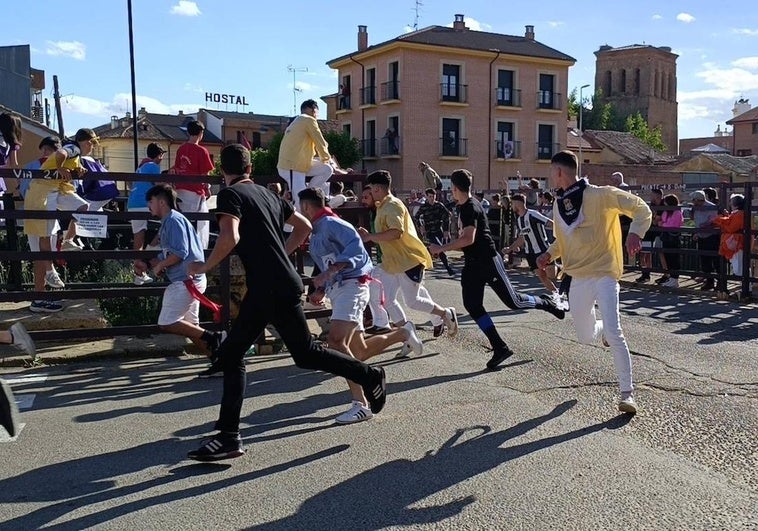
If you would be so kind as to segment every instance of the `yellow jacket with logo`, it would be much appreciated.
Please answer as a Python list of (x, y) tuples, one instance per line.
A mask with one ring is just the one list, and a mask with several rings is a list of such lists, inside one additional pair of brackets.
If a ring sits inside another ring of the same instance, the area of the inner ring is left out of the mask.
[(277, 168), (287, 170), (292, 170), (306, 174), (311, 168), (315, 152), (323, 162), (327, 162), (331, 159), (328, 150), (328, 144), (325, 140), (318, 126), (317, 119), (304, 113), (296, 117), (286, 129), (281, 143)]

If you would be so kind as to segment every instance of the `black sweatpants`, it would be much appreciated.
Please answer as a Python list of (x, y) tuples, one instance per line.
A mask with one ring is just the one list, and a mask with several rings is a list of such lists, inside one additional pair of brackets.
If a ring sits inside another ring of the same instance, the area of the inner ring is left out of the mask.
[(529, 309), (542, 306), (537, 298), (529, 295), (518, 292), (514, 289), (510, 282), (501, 258), (497, 255), (488, 260), (475, 260), (467, 259), (461, 274), (462, 296), (465, 309), (475, 321), (487, 313), (483, 305), (484, 291), (485, 286), (489, 285), (495, 292), (503, 303), (510, 309)]
[(343, 377), (363, 386), (370, 384), (370, 367), (352, 357), (332, 349), (328, 349), (314, 341), (307, 325), (299, 296), (273, 294), (267, 297), (256, 295), (251, 296), (249, 290), (241, 302), (239, 313), (226, 339), (222, 344), (219, 351), (224, 373), (223, 392), (219, 419), (216, 425), (218, 430), (226, 432), (238, 432), (242, 405), (246, 386), (246, 374), (244, 356), (250, 346), (269, 323), (275, 326), (297, 367), (312, 370), (319, 370)]

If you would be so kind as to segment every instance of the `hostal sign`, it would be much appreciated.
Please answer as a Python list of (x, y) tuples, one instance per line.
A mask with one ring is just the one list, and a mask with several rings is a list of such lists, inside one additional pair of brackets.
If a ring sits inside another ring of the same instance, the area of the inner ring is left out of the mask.
[(215, 93), (205, 92), (205, 98), (206, 102), (210, 102), (217, 103), (237, 105), (248, 106), (245, 96), (240, 96), (231, 94), (219, 93)]

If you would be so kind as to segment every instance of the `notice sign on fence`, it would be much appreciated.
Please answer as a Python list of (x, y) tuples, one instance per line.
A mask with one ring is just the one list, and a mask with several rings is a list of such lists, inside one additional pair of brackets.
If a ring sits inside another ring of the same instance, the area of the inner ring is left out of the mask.
[(76, 232), (77, 236), (85, 237), (104, 238), (107, 236), (107, 223), (108, 217), (104, 215), (80, 214), (73, 214), (73, 216), (76, 220)]

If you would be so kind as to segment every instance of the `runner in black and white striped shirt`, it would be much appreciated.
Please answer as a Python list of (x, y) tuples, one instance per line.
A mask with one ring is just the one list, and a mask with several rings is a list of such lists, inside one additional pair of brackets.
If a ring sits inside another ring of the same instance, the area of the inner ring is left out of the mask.
[(502, 250), (503, 255), (507, 255), (519, 248), (523, 248), (530, 271), (534, 272), (548, 291), (553, 294), (557, 294), (558, 290), (546, 271), (537, 267), (536, 259), (548, 249), (549, 245), (545, 228), (552, 228), (552, 221), (537, 211), (525, 208), (526, 197), (522, 194), (514, 194), (511, 198), (512, 206), (517, 218), (518, 237), (512, 244)]

